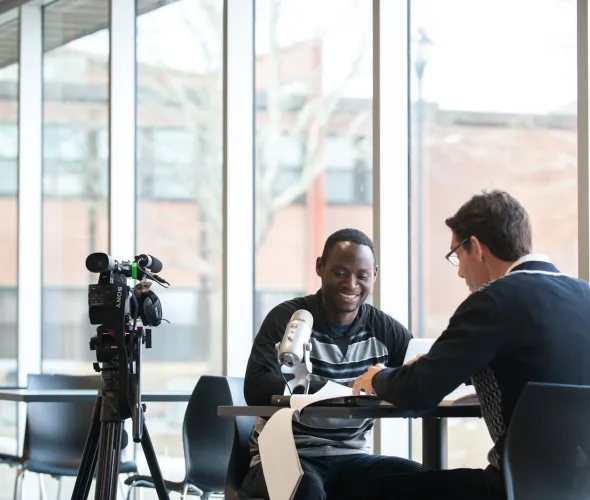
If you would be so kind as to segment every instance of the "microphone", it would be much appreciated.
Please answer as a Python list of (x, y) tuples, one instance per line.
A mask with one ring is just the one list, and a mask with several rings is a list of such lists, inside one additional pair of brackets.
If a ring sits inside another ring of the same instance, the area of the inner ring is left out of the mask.
[(310, 356), (312, 346), (310, 340), (312, 332), (313, 320), (312, 314), (306, 310), (302, 309), (293, 313), (287, 325), (282, 341), (276, 344), (277, 356), (277, 360), (283, 374), (293, 374), (295, 377), (286, 384), (292, 394), (297, 388), (302, 387), (306, 395), (309, 389), (309, 375), (312, 371)]
[(162, 270), (163, 266), (160, 260), (153, 256), (146, 254), (142, 254), (136, 257), (137, 264), (143, 267), (150, 269), (152, 273), (158, 273)]

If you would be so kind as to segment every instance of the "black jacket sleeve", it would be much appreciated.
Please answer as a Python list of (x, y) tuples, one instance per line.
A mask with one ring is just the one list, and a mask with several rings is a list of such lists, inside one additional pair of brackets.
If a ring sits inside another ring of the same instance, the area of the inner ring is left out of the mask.
[(436, 407), (444, 397), (476, 373), (490, 364), (502, 347), (504, 336), (504, 331), (498, 305), (495, 298), (483, 290), (471, 294), (460, 306), (450, 320), (448, 327), (434, 344), (428, 353), (412, 364), (398, 368), (384, 369), (373, 377), (373, 387), (378, 396), (403, 409), (420, 410)]
[[(280, 395), (284, 394), (286, 384), (280, 369), (277, 358), (276, 344), (281, 341), (290, 318), (298, 308), (286, 301), (272, 309), (266, 317), (254, 341), (246, 370), (244, 385), (244, 394), (246, 402), (249, 406), (269, 405), (273, 395)], [(317, 392), (324, 384), (311, 382), (309, 393)], [(287, 380), (293, 377), (287, 374)]]

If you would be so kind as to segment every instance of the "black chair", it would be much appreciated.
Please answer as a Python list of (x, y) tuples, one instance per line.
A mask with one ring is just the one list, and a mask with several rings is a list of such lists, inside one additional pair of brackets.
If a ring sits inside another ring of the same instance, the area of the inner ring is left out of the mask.
[(255, 422), (255, 417), (247, 417), (243, 416), (234, 418), (234, 441), (226, 478), (225, 491), (224, 496), (225, 500), (259, 500), (249, 497), (243, 490), (241, 485), (250, 466), (250, 453), (249, 438)]
[(586, 500), (590, 498), (590, 387), (541, 383), (529, 383), (523, 391), (517, 403), (507, 434), (503, 460), (503, 464), (508, 500)]
[[(95, 403), (63, 403), (27, 403), (27, 417), (25, 429), (23, 452), (21, 456), (1, 455), (0, 459), (18, 468), (15, 484), (15, 499), (22, 498), (22, 482), (25, 472), (48, 475), (59, 480), (58, 499), (61, 491), (61, 478), (77, 476)], [(99, 389), (102, 385), (100, 376), (40, 375), (28, 375), (27, 389), (40, 390), (52, 390)], [(120, 474), (133, 474), (138, 470), (135, 462), (129, 461), (120, 463), (119, 470)], [(45, 498), (44, 486), (40, 480), (42, 497)]]
[[(181, 482), (165, 481), (166, 490), (180, 493), (182, 499), (188, 494), (196, 495), (207, 500), (212, 494), (223, 492), (233, 441), (233, 420), (217, 416), (217, 408), (221, 405), (235, 405), (233, 397), (239, 387), (243, 394), (243, 379), (237, 378), (210, 376), (201, 376), (189, 400), (184, 418), (182, 432), (185, 461), (185, 477)], [(127, 498), (130, 500), (134, 487), (154, 487), (152, 476), (134, 475), (124, 482), (130, 486)]]

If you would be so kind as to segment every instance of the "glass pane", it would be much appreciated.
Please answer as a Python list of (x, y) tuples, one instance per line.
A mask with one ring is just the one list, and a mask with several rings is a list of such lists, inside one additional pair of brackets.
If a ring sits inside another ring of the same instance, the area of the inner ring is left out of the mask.
[[(522, 1), (412, 0), (412, 143), (413, 227), (412, 244), (414, 293), (412, 298), (413, 334), (436, 338), (443, 330), (456, 307), (467, 297), (468, 289), (444, 257), (448, 251), (451, 235), (444, 223), (445, 218), (454, 214), (462, 203), (483, 189), (497, 188), (506, 190), (522, 202), (532, 218), (535, 251), (548, 254), (562, 272), (577, 275), (576, 1), (572, 0)], [(449, 467), (485, 467), (491, 443), (483, 420), (460, 419), (449, 423)], [(418, 226), (418, 209), (422, 211), (423, 226)], [(414, 457), (421, 458), (420, 448), (414, 447)], [(419, 433), (420, 423), (416, 422), (413, 429)], [(420, 283), (418, 269), (424, 269)]]
[[(0, 275), (0, 386), (9, 387), (17, 386), (17, 316), (18, 214), (18, 79), (17, 48), (19, 44), (19, 26), (18, 9), (4, 13), (0, 22), (0, 212), (2, 219), (0, 226), (0, 255), (4, 271)], [(0, 453), (17, 453), (17, 404), (4, 401), (0, 403)], [(0, 468), (0, 484), (13, 484), (15, 474), (14, 469), (4, 466)], [(0, 499), (5, 497), (0, 493)], [(5, 498), (9, 498), (7, 492)]]
[[(321, 284), (315, 272), (315, 258), (320, 255), (327, 235), (343, 227), (354, 227), (372, 236), (372, 209), (369, 198), (361, 199), (355, 196), (354, 164), (361, 158), (369, 166), (372, 162), (372, 2), (368, 0), (259, 0), (256, 4), (256, 193), (256, 321), (258, 326), (273, 306), (287, 299), (316, 292)], [(365, 137), (367, 147), (359, 148), (359, 137)]]
[[(162, 302), (163, 316), (172, 322), (163, 323), (153, 331), (153, 348), (144, 350), (143, 384), (146, 389), (192, 390), (200, 374), (221, 374), (222, 346), (222, 149), (222, 41), (223, 1), (181, 0), (137, 16), (137, 87), (138, 110), (137, 133), (138, 160), (137, 171), (137, 221), (136, 232), (137, 252), (156, 255), (163, 263), (162, 275), (172, 284), (170, 289), (152, 288)], [(184, 477), (184, 458), (180, 431), (185, 405), (157, 405), (149, 404), (150, 429), (160, 464), (168, 479), (179, 480)]]
[(43, 64), (44, 106), (43, 199), (43, 295), (42, 368), (44, 372), (94, 373), (92, 366), (96, 354), (89, 349), (89, 341), (96, 329), (88, 323), (87, 285), (96, 282), (97, 276), (86, 271), (84, 263), (89, 253), (108, 250), (108, 199), (107, 195), (108, 161), (104, 153), (104, 131), (108, 129), (108, 77), (109, 71), (108, 4), (100, 1), (92, 5), (91, 11), (84, 5), (62, 0), (44, 7), (43, 26), (45, 52)]

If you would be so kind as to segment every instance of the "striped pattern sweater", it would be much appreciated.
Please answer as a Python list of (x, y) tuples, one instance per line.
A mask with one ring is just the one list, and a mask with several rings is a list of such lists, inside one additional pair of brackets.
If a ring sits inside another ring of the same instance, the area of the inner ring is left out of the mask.
[[(245, 398), (248, 405), (269, 405), (273, 395), (284, 394), (285, 386), (277, 361), (275, 345), (282, 340), (286, 326), (292, 314), (299, 309), (306, 309), (313, 315), (314, 321), (311, 339), (312, 347), (311, 355), (312, 369), (310, 393), (316, 392), (328, 381), (346, 384), (362, 374), (371, 366), (380, 363), (396, 368), (402, 364), (411, 335), (409, 331), (393, 318), (367, 303), (361, 306), (356, 318), (346, 333), (341, 333), (329, 323), (323, 306), (320, 289), (316, 294), (298, 298), (280, 304), (270, 311), (263, 323), (254, 341), (245, 376)], [(314, 419), (304, 416), (293, 424), (295, 443), (301, 456), (315, 456), (360, 453), (369, 451), (369, 438), (374, 423), (374, 419)], [(258, 417), (250, 439), (253, 466), (259, 462), (258, 437), (268, 419)]]

